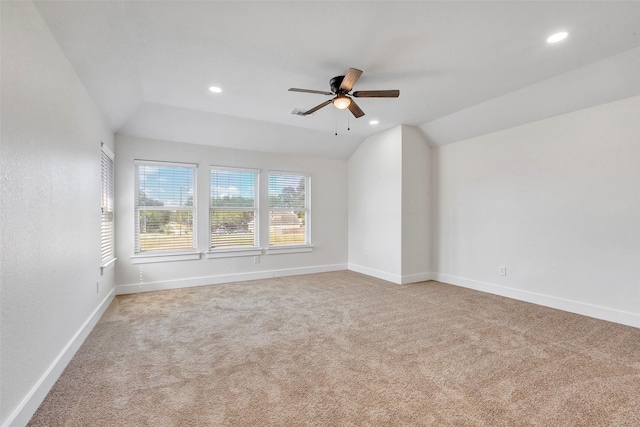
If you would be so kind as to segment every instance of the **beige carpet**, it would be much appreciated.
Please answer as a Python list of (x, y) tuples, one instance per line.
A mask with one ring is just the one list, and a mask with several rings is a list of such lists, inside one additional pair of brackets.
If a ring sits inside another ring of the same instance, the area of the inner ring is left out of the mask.
[(413, 425), (518, 426), (531, 425), (640, 426), (640, 329), (628, 327), (435, 282), (398, 285), (351, 272), (337, 272), (116, 297), (30, 422), (31, 426), (298, 426), (406, 426)]

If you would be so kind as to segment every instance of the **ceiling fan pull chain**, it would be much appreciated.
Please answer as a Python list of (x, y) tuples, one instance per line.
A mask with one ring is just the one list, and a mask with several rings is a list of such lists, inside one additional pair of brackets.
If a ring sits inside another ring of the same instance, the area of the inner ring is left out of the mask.
[(350, 131), (350, 118), (348, 113), (347, 116), (347, 123), (348, 121), (347, 126), (348, 124), (347, 130)]
[(338, 135), (337, 130), (337, 112), (334, 112), (335, 122), (335, 136), (337, 136)]

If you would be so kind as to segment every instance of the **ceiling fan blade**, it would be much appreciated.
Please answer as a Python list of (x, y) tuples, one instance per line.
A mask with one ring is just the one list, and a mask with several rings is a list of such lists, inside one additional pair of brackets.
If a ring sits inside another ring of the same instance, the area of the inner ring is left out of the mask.
[(306, 93), (310, 93), (328, 95), (333, 95), (333, 93), (331, 92), (324, 91), (312, 90), (296, 88), (289, 88), (288, 91), (301, 92)]
[(355, 117), (358, 118), (364, 115), (366, 115), (365, 114), (356, 103), (353, 99), (351, 99), (351, 103), (349, 104), (348, 108)]
[(303, 115), (307, 115), (311, 114), (320, 109), (332, 103), (332, 100), (328, 100), (324, 102), (303, 113)]
[(352, 90), (352, 88), (363, 72), (361, 70), (353, 68), (349, 68), (341, 83), (340, 88), (343, 92), (347, 93)]
[(399, 97), (399, 90), (367, 90), (363, 91), (356, 91), (351, 95), (354, 97), (371, 98), (375, 97), (390, 98), (394, 98)]

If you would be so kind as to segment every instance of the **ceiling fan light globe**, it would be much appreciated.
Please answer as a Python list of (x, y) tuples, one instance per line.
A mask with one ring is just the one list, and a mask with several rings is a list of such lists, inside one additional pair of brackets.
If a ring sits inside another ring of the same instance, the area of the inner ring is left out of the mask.
[(338, 96), (340, 97), (336, 97), (333, 101), (334, 106), (338, 109), (344, 109), (348, 108), (351, 103), (351, 99), (347, 97), (343, 96)]

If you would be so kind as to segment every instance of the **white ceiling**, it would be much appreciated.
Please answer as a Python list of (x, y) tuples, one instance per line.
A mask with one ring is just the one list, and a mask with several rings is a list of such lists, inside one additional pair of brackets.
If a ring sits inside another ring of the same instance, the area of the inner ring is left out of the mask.
[[(113, 131), (138, 136), (257, 150), (347, 158), (365, 137), (400, 124), (419, 126), (431, 144), (443, 144), (640, 93), (640, 3), (607, 1), (419, 2), (344, 2), (306, 1), (295, 2), (147, 1), (37, 1), (36, 6)], [(400, 89), (399, 99), (357, 99), (366, 116), (349, 120), (350, 131), (346, 131), (348, 114), (329, 105), (308, 118), (289, 114), (293, 108), (308, 109), (330, 98), (323, 95), (288, 92), (288, 87), (329, 90), (329, 78), (345, 73), (350, 66), (364, 71), (354, 90)], [(571, 32), (566, 41), (550, 46), (545, 38), (560, 29)], [(212, 84), (224, 89), (220, 95), (207, 91)], [(381, 121), (377, 126), (368, 125), (371, 118)]]

